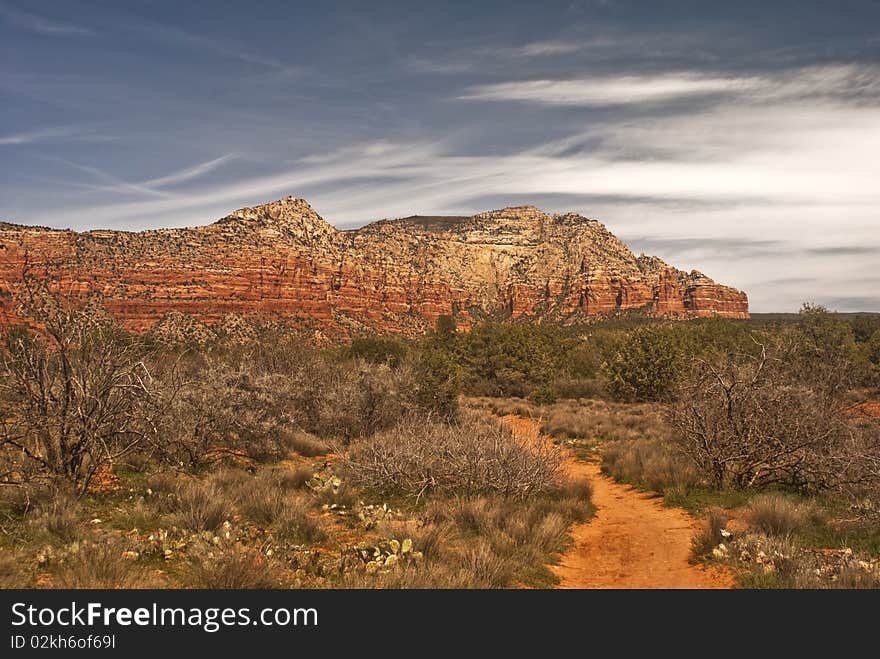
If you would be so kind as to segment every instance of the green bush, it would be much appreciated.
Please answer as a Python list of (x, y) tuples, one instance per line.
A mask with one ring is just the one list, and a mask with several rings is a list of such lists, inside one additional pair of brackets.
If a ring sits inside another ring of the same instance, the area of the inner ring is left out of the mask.
[(684, 342), (678, 329), (667, 325), (643, 327), (629, 334), (614, 353), (602, 366), (609, 392), (615, 399), (636, 402), (669, 400), (683, 374), (685, 366)]
[(393, 368), (397, 367), (405, 360), (408, 350), (407, 344), (396, 338), (371, 335), (354, 338), (346, 353), (349, 358), (358, 358), (374, 364), (386, 364)]

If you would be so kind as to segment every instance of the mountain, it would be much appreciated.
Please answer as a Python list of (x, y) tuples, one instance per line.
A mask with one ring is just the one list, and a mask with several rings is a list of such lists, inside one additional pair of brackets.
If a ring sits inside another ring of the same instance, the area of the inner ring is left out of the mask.
[(24, 272), (48, 281), (58, 291), (84, 297), (98, 292), (111, 314), (132, 331), (146, 331), (171, 312), (182, 312), (211, 325), (232, 314), (248, 318), (279, 319), (344, 333), (372, 330), (417, 334), (432, 326), (440, 314), (452, 314), (462, 327), (483, 318), (531, 318), (569, 323), (625, 310), (639, 310), (652, 315), (676, 317), (713, 316), (748, 318), (746, 293), (718, 284), (698, 271), (679, 271), (656, 257), (635, 255), (599, 222), (573, 213), (548, 215), (531, 206), (507, 208), (465, 217), (414, 217), (379, 221), (355, 230), (337, 230), (316, 213), (305, 200), (290, 197), (237, 211), (205, 227), (130, 232), (98, 230), (81, 233), (0, 223), (0, 325), (16, 322), (14, 295)]

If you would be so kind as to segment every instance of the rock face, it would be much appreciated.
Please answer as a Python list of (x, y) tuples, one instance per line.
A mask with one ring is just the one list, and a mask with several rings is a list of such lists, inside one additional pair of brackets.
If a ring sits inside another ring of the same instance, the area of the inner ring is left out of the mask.
[(135, 233), (103, 230), (80, 233), (0, 223), (0, 326), (16, 322), (15, 293), (25, 272), (50, 282), (52, 288), (70, 296), (101, 295), (108, 310), (129, 330), (146, 331), (171, 312), (188, 314), (209, 326), (232, 314), (248, 318), (281, 319), (343, 333), (371, 330), (417, 334), (431, 327), (442, 313), (453, 315), (461, 328), (483, 318), (530, 318), (569, 323), (629, 309), (670, 317), (712, 316), (748, 318), (747, 294), (716, 283), (699, 272), (682, 272), (653, 257), (637, 257), (599, 222), (574, 214), (548, 215), (531, 206), (508, 208), (466, 217), (414, 217), (376, 222), (356, 230), (339, 231), (320, 217), (304, 200), (288, 197), (279, 201), (237, 211), (211, 225), (189, 229), (164, 229)]

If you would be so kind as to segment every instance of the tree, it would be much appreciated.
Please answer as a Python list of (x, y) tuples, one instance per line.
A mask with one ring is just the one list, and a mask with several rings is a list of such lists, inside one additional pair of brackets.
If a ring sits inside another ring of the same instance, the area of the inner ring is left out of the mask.
[(156, 432), (157, 409), (152, 406), (152, 382), (141, 344), (124, 335), (93, 302), (77, 310), (71, 301), (61, 301), (36, 281), (25, 279), (22, 296), (22, 311), (41, 326), (36, 334), (22, 328), (8, 333), (0, 362), (0, 440), (6, 483), (19, 483), (27, 474), (74, 486), (83, 494), (97, 470), (129, 452)]
[(755, 354), (733, 353), (716, 363), (698, 359), (681, 388), (676, 401), (669, 409), (669, 419), (677, 432), (674, 439), (716, 487), (747, 488), (779, 484), (812, 491), (850, 484), (872, 477), (866, 466), (877, 458), (879, 447), (858, 439), (844, 411), (845, 401), (839, 389), (822, 386), (833, 378), (822, 371), (836, 372), (837, 364), (812, 363), (810, 377), (806, 377), (798, 361), (792, 358), (798, 351), (785, 346), (770, 349), (758, 342)]
[(665, 326), (646, 326), (631, 332), (602, 366), (602, 370), (607, 380), (607, 388), (614, 397), (627, 401), (656, 401), (668, 399), (675, 388), (684, 369), (684, 352), (682, 340), (677, 329)]

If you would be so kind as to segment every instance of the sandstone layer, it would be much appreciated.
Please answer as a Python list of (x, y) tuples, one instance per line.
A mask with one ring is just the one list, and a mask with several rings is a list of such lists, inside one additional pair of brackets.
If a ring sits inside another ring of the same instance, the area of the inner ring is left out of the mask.
[(169, 313), (184, 313), (210, 325), (230, 316), (301, 323), (345, 333), (369, 330), (417, 334), (432, 326), (440, 315), (451, 314), (462, 327), (484, 318), (519, 318), (568, 323), (581, 322), (596, 316), (634, 310), (657, 316), (748, 318), (747, 294), (716, 283), (702, 273), (677, 270), (656, 257), (636, 256), (599, 222), (573, 213), (548, 215), (531, 206), (507, 208), (466, 217), (414, 217), (376, 222), (353, 231), (336, 230), (301, 199), (291, 197), (236, 212), (206, 227), (129, 232), (99, 230), (80, 233), (0, 223), (0, 326), (17, 322), (15, 295), (25, 272), (48, 282), (54, 290), (78, 297), (100, 294), (108, 311), (131, 331), (147, 331)]

